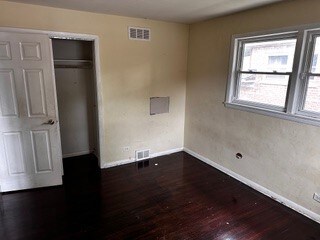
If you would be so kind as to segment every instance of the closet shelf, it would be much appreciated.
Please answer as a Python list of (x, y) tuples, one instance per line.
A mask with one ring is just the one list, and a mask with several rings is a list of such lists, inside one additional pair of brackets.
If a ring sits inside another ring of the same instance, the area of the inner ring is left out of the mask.
[(93, 61), (89, 60), (62, 60), (58, 59), (60, 60), (54, 60), (54, 67), (57, 68), (86, 68), (84, 69), (92, 68), (93, 66)]

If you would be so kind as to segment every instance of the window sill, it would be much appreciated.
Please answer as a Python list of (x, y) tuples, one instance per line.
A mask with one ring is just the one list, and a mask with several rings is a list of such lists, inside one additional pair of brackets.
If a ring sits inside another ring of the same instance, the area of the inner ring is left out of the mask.
[(224, 102), (225, 107), (234, 109), (239, 110), (255, 113), (263, 115), (268, 116), (274, 117), (287, 120), (305, 124), (307, 124), (315, 126), (320, 126), (320, 119), (318, 118), (311, 117), (297, 114), (291, 114), (284, 112), (268, 109), (263, 108), (254, 106), (247, 105), (240, 103), (236, 102), (238, 103), (231, 102), (233, 103)]

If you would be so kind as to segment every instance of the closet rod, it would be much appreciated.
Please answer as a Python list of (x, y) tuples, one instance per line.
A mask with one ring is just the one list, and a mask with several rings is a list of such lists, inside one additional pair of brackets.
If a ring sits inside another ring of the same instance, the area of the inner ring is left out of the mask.
[(54, 65), (55, 70), (56, 69), (60, 68), (69, 69), (92, 69), (92, 66), (76, 66), (60, 65)]
[(90, 60), (62, 60), (58, 59), (60, 60), (54, 60), (54, 67), (57, 68), (77, 68), (88, 69), (93, 67), (93, 62)]

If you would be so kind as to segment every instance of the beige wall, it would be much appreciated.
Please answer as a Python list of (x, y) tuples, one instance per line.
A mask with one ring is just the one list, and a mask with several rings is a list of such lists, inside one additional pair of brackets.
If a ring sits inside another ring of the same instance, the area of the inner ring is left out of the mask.
[[(320, 192), (320, 128), (247, 112), (225, 108), (223, 104), (225, 95), (228, 72), (231, 35), (236, 34), (304, 24), (309, 23), (320, 22), (320, 0), (298, 0), (296, 1), (288, 1), (264, 7), (191, 25), (190, 30), (186, 111), (185, 146), (194, 151), (229, 169), (315, 212), (320, 214), (320, 204), (314, 201), (312, 197), (314, 192)], [(240, 161), (235, 158), (236, 152), (240, 152), (245, 156)]]
[[(154, 152), (159, 152), (171, 149), (183, 147), (183, 141), (187, 63), (188, 29), (187, 25), (132, 18), (90, 13), (6, 2), (0, 1), (0, 26), (26, 28), (92, 34), (99, 36), (100, 44), (101, 73), (103, 92), (103, 101), (105, 136), (105, 147), (102, 151), (106, 157), (103, 161), (110, 162), (134, 157), (134, 150), (149, 148)], [(149, 100), (150, 96), (170, 96), (170, 113), (154, 116), (149, 116)], [(150, 42), (128, 40), (127, 31), (128, 26), (150, 27), (152, 39)], [(130, 147), (129, 151), (125, 152), (122, 147)]]

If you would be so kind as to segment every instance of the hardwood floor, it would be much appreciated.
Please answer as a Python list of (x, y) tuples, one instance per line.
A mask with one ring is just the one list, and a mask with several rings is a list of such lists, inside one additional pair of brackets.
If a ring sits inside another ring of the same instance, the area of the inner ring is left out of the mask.
[(96, 166), (96, 159), (90, 155), (64, 160), (65, 173), (64, 186), (6, 194), (2, 195), (2, 212), (0, 222), (0, 239), (124, 239), (214, 239), (229, 240), (270, 239), (311, 240), (320, 239), (320, 225), (270, 199), (185, 153), (182, 152), (141, 162), (99, 171)]

